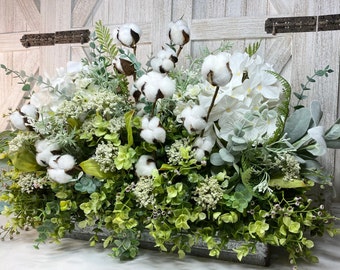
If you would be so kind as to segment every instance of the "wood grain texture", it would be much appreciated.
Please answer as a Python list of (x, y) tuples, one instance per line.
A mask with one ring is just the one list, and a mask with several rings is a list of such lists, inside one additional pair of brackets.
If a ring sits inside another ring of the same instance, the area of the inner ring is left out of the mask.
[(72, 27), (76, 28), (80, 27), (84, 27), (87, 23), (90, 17), (90, 16), (94, 11), (94, 10), (100, 1), (96, 0), (77, 0), (73, 9), (72, 14)]
[(38, 31), (40, 27), (40, 13), (36, 5), (34, 0), (15, 0), (15, 1), (20, 8), (23, 15), (31, 31)]

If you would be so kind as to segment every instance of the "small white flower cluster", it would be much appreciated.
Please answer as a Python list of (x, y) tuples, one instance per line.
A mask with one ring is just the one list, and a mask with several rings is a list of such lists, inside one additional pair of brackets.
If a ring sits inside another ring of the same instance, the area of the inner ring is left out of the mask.
[(219, 201), (222, 199), (223, 195), (223, 190), (217, 180), (216, 177), (206, 177), (200, 182), (196, 188), (196, 189), (193, 194), (194, 194), (193, 198), (196, 202), (199, 205), (205, 210), (214, 210)]
[(19, 151), (21, 147), (29, 146), (33, 144), (38, 139), (39, 135), (35, 133), (29, 132), (19, 132), (10, 142), (9, 140), (8, 147), (9, 153), (13, 153)]
[(187, 162), (192, 159), (194, 159), (194, 151), (192, 147), (192, 145), (189, 139), (187, 138), (182, 138), (177, 140), (169, 147), (169, 148), (165, 150), (167, 155), (168, 160), (168, 164), (176, 165), (180, 165)]
[(37, 163), (41, 166), (48, 167), (47, 171), (49, 178), (58, 183), (63, 184), (74, 181), (73, 176), (67, 173), (72, 170), (76, 164), (74, 157), (68, 154), (60, 155), (55, 153), (60, 150), (59, 145), (49, 140), (44, 140), (36, 141), (35, 145), (37, 154), (36, 155), (36, 159)]
[(100, 166), (100, 170), (105, 173), (110, 172), (114, 172), (116, 169), (114, 161), (118, 154), (118, 147), (114, 146), (111, 142), (105, 142), (101, 141), (97, 146), (94, 157), (93, 158), (98, 164)]
[(156, 204), (156, 200), (155, 199), (154, 194), (152, 194), (153, 188), (153, 184), (154, 182), (153, 177), (149, 176), (143, 176), (139, 178), (139, 180), (133, 190), (133, 194), (135, 195), (136, 199), (136, 200), (140, 205), (141, 206), (146, 208), (151, 206), (152, 207)]
[(22, 173), (21, 175), (20, 173), (17, 183), (20, 187), (22, 192), (30, 193), (37, 189), (42, 189), (47, 182), (47, 178), (37, 177), (35, 173)]
[(296, 158), (288, 153), (287, 153), (282, 156), (278, 157), (275, 158), (275, 165), (280, 168), (284, 175), (283, 180), (288, 181), (296, 179), (298, 179), (300, 174), (300, 165)]

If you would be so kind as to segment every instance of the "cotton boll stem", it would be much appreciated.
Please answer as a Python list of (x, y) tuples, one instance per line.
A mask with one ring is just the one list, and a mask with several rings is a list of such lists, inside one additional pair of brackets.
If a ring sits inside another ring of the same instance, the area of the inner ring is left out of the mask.
[(219, 86), (216, 86), (214, 95), (211, 102), (210, 106), (207, 113), (207, 117), (206, 121), (208, 122), (209, 116), (211, 112), (215, 102), (219, 89)]

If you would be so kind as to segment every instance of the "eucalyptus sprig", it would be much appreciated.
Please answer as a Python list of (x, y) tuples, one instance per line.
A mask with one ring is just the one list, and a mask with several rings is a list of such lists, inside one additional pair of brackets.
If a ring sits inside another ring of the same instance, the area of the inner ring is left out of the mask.
[(296, 110), (300, 109), (304, 107), (301, 103), (304, 100), (309, 96), (305, 95), (305, 91), (308, 91), (312, 89), (308, 86), (312, 83), (314, 83), (316, 82), (315, 78), (318, 77), (324, 77), (322, 76), (328, 77), (328, 75), (334, 71), (327, 65), (324, 69), (316, 70), (312, 76), (307, 76), (307, 80), (305, 84), (301, 83), (300, 88), (301, 86), (301, 91), (299, 92), (293, 92), (294, 95), (298, 100), (297, 104), (294, 106), (292, 107)]

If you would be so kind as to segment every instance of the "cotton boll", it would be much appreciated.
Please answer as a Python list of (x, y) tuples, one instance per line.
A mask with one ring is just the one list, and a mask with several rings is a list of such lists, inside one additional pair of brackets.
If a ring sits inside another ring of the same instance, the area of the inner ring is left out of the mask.
[(146, 83), (142, 92), (143, 93), (144, 93), (146, 99), (150, 102), (155, 102), (159, 96), (159, 90), (158, 85), (153, 82), (150, 82)]
[(113, 65), (118, 72), (127, 76), (130, 76), (135, 74), (135, 69), (131, 61), (122, 58), (118, 58), (113, 61)]
[(142, 155), (138, 160), (135, 166), (136, 168), (136, 173), (138, 177), (145, 176), (151, 176), (153, 171), (153, 170), (157, 169), (156, 166), (156, 165), (151, 155)]
[(169, 27), (169, 33), (168, 31), (169, 37), (170, 39), (173, 44), (182, 46), (189, 42), (190, 38), (190, 32), (189, 28), (187, 24), (184, 20), (178, 20), (175, 22), (170, 22)]
[(141, 138), (143, 139), (147, 142), (151, 144), (155, 143), (154, 142), (154, 139), (153, 130), (147, 129), (143, 129), (140, 134)]
[(191, 117), (187, 117), (184, 121), (184, 126), (187, 130), (189, 133), (198, 132), (202, 130), (207, 126), (207, 122), (203, 119), (198, 117), (189, 116)]
[(159, 88), (165, 98), (167, 97), (171, 97), (174, 93), (176, 88), (176, 85), (175, 80), (172, 79), (167, 76), (165, 76), (160, 82)]
[(53, 169), (63, 169), (59, 167), (58, 160), (60, 157), (60, 155), (53, 155), (50, 159), (48, 163), (49, 167)]
[(35, 120), (37, 119), (38, 115), (37, 109), (34, 105), (30, 104), (26, 104), (22, 106), (20, 110), (24, 115), (29, 117)]
[(141, 35), (141, 29), (135, 24), (124, 24), (126, 25), (122, 25), (117, 31), (117, 38), (120, 42), (123, 45), (127, 47), (135, 47), (136, 43), (138, 43), (139, 40)]
[(66, 171), (72, 170), (73, 169), (75, 165), (75, 161), (74, 157), (68, 154), (65, 154), (60, 156), (57, 161), (58, 167), (65, 170)]
[(232, 76), (232, 72), (229, 66), (229, 62), (230, 54), (228, 54), (223, 52), (216, 55), (210, 55), (205, 58), (202, 67), (201, 71), (202, 75), (208, 82), (214, 86), (224, 86), (231, 80)]
[(155, 140), (159, 142), (164, 143), (166, 138), (166, 131), (161, 127), (159, 127), (153, 130), (154, 141)]
[(35, 142), (35, 147), (37, 152), (50, 151), (50, 152), (60, 150), (60, 148), (58, 144), (49, 140), (45, 139), (46, 140), (40, 140)]
[(72, 177), (72, 176), (67, 174), (63, 169), (48, 169), (48, 174), (51, 179), (59, 183), (59, 184), (63, 184), (71, 182), (73, 178)]
[(45, 166), (44, 167), (48, 165), (50, 160), (53, 156), (53, 154), (49, 151), (48, 150), (46, 151), (38, 152), (36, 155), (36, 159), (37, 163), (41, 166)]
[(148, 123), (148, 128), (154, 130), (152, 129), (156, 129), (159, 125), (159, 121), (160, 122), (159, 118), (155, 116), (155, 117), (152, 118)]
[(152, 144), (156, 142), (164, 142), (166, 138), (166, 133), (164, 129), (163, 128), (159, 126), (159, 118), (155, 116), (150, 121), (146, 115), (142, 119), (142, 130), (140, 134), (141, 137), (147, 142)]
[(17, 129), (22, 130), (26, 130), (27, 128), (25, 124), (24, 116), (19, 112), (18, 111), (14, 111), (9, 117), (10, 120), (13, 126)]

